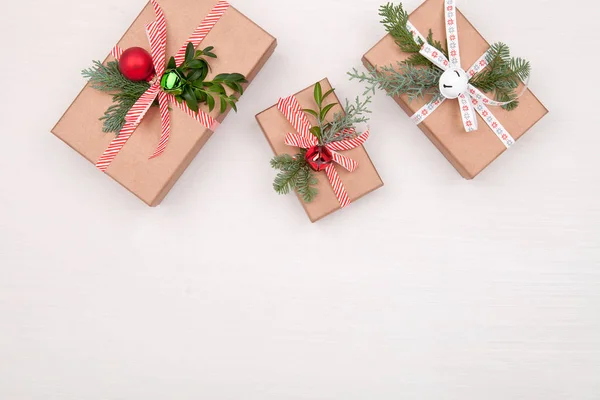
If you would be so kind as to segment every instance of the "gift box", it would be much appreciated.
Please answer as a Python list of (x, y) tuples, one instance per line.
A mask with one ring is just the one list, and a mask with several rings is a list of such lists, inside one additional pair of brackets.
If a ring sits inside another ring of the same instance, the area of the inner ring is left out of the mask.
[[(507, 149), (506, 142), (499, 140), (498, 135), (477, 115), (479, 128), (475, 131), (466, 132), (461, 121), (461, 111), (456, 101), (446, 101), (418, 125), (423, 132), (464, 178), (471, 179), (475, 177)], [(512, 137), (508, 143), (521, 137), (549, 111), (528, 88), (519, 99), (519, 106), (510, 112), (498, 107), (488, 108), (497, 120)], [(460, 11), (456, 10), (456, 18), (451, 21), (457, 27), (460, 44), (460, 63), (466, 72), (491, 46)], [(445, 0), (427, 0), (410, 15), (409, 20), (416, 29), (425, 35), (431, 28), (435, 40), (447, 43), (445, 10), (447, 6)], [(363, 63), (368, 68), (376, 67), (379, 72), (383, 66), (394, 66), (408, 58), (409, 54), (402, 52), (389, 33), (363, 56)], [(412, 116), (426, 105), (432, 98), (408, 101), (408, 96), (404, 95), (393, 98), (408, 115)]]
[[(218, 106), (210, 113), (206, 105), (201, 105), (199, 109), (211, 117), (212, 126), (206, 128), (175, 103), (171, 102), (168, 108), (171, 130), (168, 144), (161, 142), (162, 127), (159, 107), (150, 107), (133, 134), (106, 168), (105, 173), (150, 206), (158, 206), (212, 134), (216, 126), (223, 120), (230, 110), (221, 113)], [(274, 51), (277, 43), (273, 37), (233, 7), (226, 3), (227, 8), (201, 43), (202, 47), (213, 46), (218, 58), (211, 60), (209, 77), (222, 73), (236, 72), (244, 75), (250, 83)], [(94, 89), (87, 84), (53, 129), (54, 134), (92, 163), (97, 163), (112, 144), (115, 134), (102, 132), (103, 124), (99, 119), (112, 103), (111, 96)], [(225, 4), (216, 0), (159, 0), (166, 22), (166, 60), (175, 55), (182, 46), (186, 44), (200, 24), (211, 20), (214, 9)], [(136, 47), (151, 48), (145, 27), (158, 19), (152, 4), (147, 4), (117, 45), (122, 49)], [(159, 144), (164, 147), (164, 153), (157, 157), (150, 159)], [(109, 54), (104, 63), (115, 59)]]
[[(346, 205), (337, 191), (337, 187), (342, 185), (347, 193), (347, 203), (353, 202), (373, 191), (383, 186), (383, 182), (362, 144), (348, 150), (344, 148), (343, 155), (357, 162), (358, 168), (351, 172), (335, 163), (335, 170), (340, 180), (333, 185), (324, 172), (318, 172), (317, 196), (310, 204), (304, 201), (298, 196), (309, 218), (313, 223), (342, 208)], [(287, 154), (294, 156), (299, 149), (286, 143), (286, 135), (297, 132), (297, 130), (281, 111), (281, 107), (277, 104), (256, 115), (257, 121), (261, 128), (275, 155)], [(316, 104), (313, 94), (315, 84), (293, 95), (302, 109), (314, 109)], [(344, 112), (337, 97), (334, 92), (331, 96), (331, 103), (338, 103), (332, 110), (332, 114)], [(331, 89), (331, 83), (325, 79), (319, 82), (324, 93)], [(310, 123), (314, 124), (316, 120), (311, 115), (306, 115)]]

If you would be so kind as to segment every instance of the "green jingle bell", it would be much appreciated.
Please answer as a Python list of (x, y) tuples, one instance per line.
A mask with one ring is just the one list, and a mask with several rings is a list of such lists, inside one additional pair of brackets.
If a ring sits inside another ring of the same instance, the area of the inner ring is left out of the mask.
[(181, 74), (178, 70), (170, 70), (165, 72), (161, 79), (161, 87), (165, 92), (176, 95), (179, 95), (183, 93), (182, 87), (184, 82), (183, 76)]

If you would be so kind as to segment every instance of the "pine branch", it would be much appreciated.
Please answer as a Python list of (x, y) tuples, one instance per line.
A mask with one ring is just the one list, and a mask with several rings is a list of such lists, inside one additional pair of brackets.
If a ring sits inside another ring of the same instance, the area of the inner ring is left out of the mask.
[(287, 154), (274, 157), (271, 161), (271, 167), (280, 171), (276, 177), (273, 186), (275, 191), (279, 194), (287, 194), (295, 189), (306, 203), (312, 202), (319, 192), (314, 186), (318, 183), (305, 159), (306, 150), (303, 150), (294, 157)]
[(412, 53), (417, 53), (421, 50), (422, 43), (416, 41), (411, 32), (408, 30), (407, 25), (409, 15), (403, 8), (402, 3), (395, 5), (393, 3), (389, 3), (380, 7), (379, 14), (383, 19), (381, 22), (384, 26), (387, 32), (394, 38), (396, 43), (403, 52)]
[(308, 164), (304, 163), (306, 164), (300, 169), (297, 179), (295, 188), (298, 193), (302, 198), (305, 203), (311, 203), (315, 199), (318, 194), (318, 189), (313, 186), (319, 184), (317, 179), (314, 175)]
[(114, 104), (110, 106), (99, 120), (104, 121), (102, 132), (119, 134), (125, 123), (125, 117), (129, 111), (138, 100), (134, 98), (125, 96), (121, 97), (117, 95), (113, 97)]
[(350, 103), (346, 98), (344, 112), (334, 114), (334, 119), (326, 128), (321, 141), (325, 144), (337, 141), (341, 141), (355, 137), (359, 134), (353, 129), (359, 124), (368, 122), (369, 118), (366, 114), (370, 114), (371, 112), (368, 108), (368, 106), (371, 102), (371, 97), (367, 97), (361, 101), (360, 97), (357, 96), (354, 103)]
[(443, 72), (439, 69), (434, 67), (417, 67), (411, 64), (399, 63), (396, 69), (392, 65), (383, 67), (379, 70), (375, 67), (368, 67), (368, 74), (360, 73), (355, 69), (348, 73), (350, 80), (357, 79), (359, 82), (368, 84), (365, 93), (366, 94), (370, 92), (375, 93), (376, 89), (380, 89), (386, 91), (389, 95), (393, 97), (407, 94), (409, 102), (430, 95), (437, 95), (439, 92), (439, 79)]
[(98, 61), (94, 61), (93, 67), (82, 71), (82, 76), (89, 80), (90, 86), (95, 89), (113, 95), (113, 101), (115, 104), (111, 105), (100, 119), (103, 123), (103, 132), (107, 132), (119, 133), (125, 122), (125, 116), (139, 98), (151, 85), (146, 82), (134, 82), (129, 80), (122, 75), (116, 61), (109, 62), (105, 65)]
[(94, 67), (82, 71), (82, 76), (89, 80), (91, 87), (100, 91), (113, 94), (117, 93), (123, 96), (135, 97), (139, 98), (151, 85), (147, 82), (135, 82), (131, 81), (121, 74), (119, 69), (118, 62), (114, 61), (109, 62), (105, 66), (99, 61), (93, 61)]
[[(380, 7), (379, 14), (383, 19), (381, 22), (384, 26), (387, 32), (394, 38), (395, 42), (403, 52), (412, 54), (403, 62), (416, 66), (418, 65), (423, 66), (434, 67), (433, 63), (419, 53), (423, 44), (422, 40), (418, 38), (414, 38), (413, 33), (409, 31), (407, 26), (409, 15), (403, 8), (402, 3), (396, 5), (389, 3)], [(433, 33), (430, 28), (426, 41), (432, 46), (435, 47), (448, 57), (448, 52), (446, 47), (439, 41), (433, 40)]]
[(488, 92), (493, 93), (496, 101), (505, 102), (511, 102), (503, 106), (504, 109), (510, 111), (518, 107), (519, 104), (516, 91), (521, 81), (526, 81), (530, 74), (531, 69), (529, 61), (519, 58), (511, 58), (509, 47), (503, 43), (495, 43), (491, 47), (487, 57), (488, 66), (478, 74), (471, 78), (470, 83), (484, 92)]

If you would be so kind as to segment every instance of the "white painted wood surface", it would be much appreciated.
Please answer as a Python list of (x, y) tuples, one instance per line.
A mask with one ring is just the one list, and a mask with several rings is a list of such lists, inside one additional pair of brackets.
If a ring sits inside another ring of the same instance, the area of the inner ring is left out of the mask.
[[(144, 0), (56, 1), (23, 0), (3, 3), (0, 14), (2, 151), (0, 174), (0, 400), (199, 400), (361, 400), (365, 399), (466, 400), (599, 400), (600, 396), (600, 122), (597, 81), (599, 5), (594, 1), (560, 2), (556, 0), (460, 0), (460, 8), (490, 41), (504, 41), (534, 64), (533, 90), (552, 112), (475, 182), (465, 182), (391, 100), (380, 94), (375, 97), (371, 127), (374, 134), (366, 146), (387, 186), (316, 225), (311, 225), (294, 197), (280, 198), (271, 191), (270, 149), (253, 117), (278, 99), (328, 75), (342, 97), (354, 97), (363, 87), (347, 80), (345, 74), (383, 34), (376, 11), (381, 1), (306, 0), (302, 1), (238, 0), (235, 5), (279, 39), (279, 48), (241, 101), (239, 115), (230, 115), (159, 209), (149, 209), (48, 133), (83, 85), (78, 71), (108, 52), (144, 4)], [(409, 0), (406, 7), (413, 9), (420, 1)]]

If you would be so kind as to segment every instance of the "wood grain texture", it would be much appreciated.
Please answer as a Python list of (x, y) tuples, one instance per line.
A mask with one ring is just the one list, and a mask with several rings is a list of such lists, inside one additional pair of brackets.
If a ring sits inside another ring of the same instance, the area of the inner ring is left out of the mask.
[[(552, 112), (471, 183), (463, 180), (390, 98), (377, 94), (373, 100), (372, 136), (365, 146), (387, 186), (313, 226), (292, 196), (281, 197), (272, 192), (271, 151), (253, 117), (279, 97), (328, 75), (342, 98), (362, 92), (362, 85), (347, 81), (345, 74), (383, 35), (376, 12), (380, 0), (279, 2), (272, 0), (236, 0), (234, 6), (280, 40), (277, 50), (240, 102), (238, 115), (230, 114), (159, 208), (149, 209), (48, 133), (84, 83), (77, 74), (93, 60), (106, 54), (144, 5), (144, 0), (89, 2), (24, 0), (3, 3), (0, 15), (2, 141), (4, 149), (0, 165), (0, 400), (366, 400), (600, 400), (600, 141), (598, 112), (580, 113), (580, 103), (595, 107), (600, 84), (589, 80), (600, 60), (597, 51), (589, 55), (589, 69), (571, 63), (587, 51), (588, 38), (597, 37), (597, 2), (459, 0), (462, 12), (489, 41), (506, 41), (516, 54), (527, 56), (534, 65), (532, 89)], [(37, 116), (14, 98), (24, 93), (35, 98)], [(557, 35), (551, 22), (574, 25), (574, 33)], [(419, 0), (408, 0), (407, 8), (417, 8)]]

